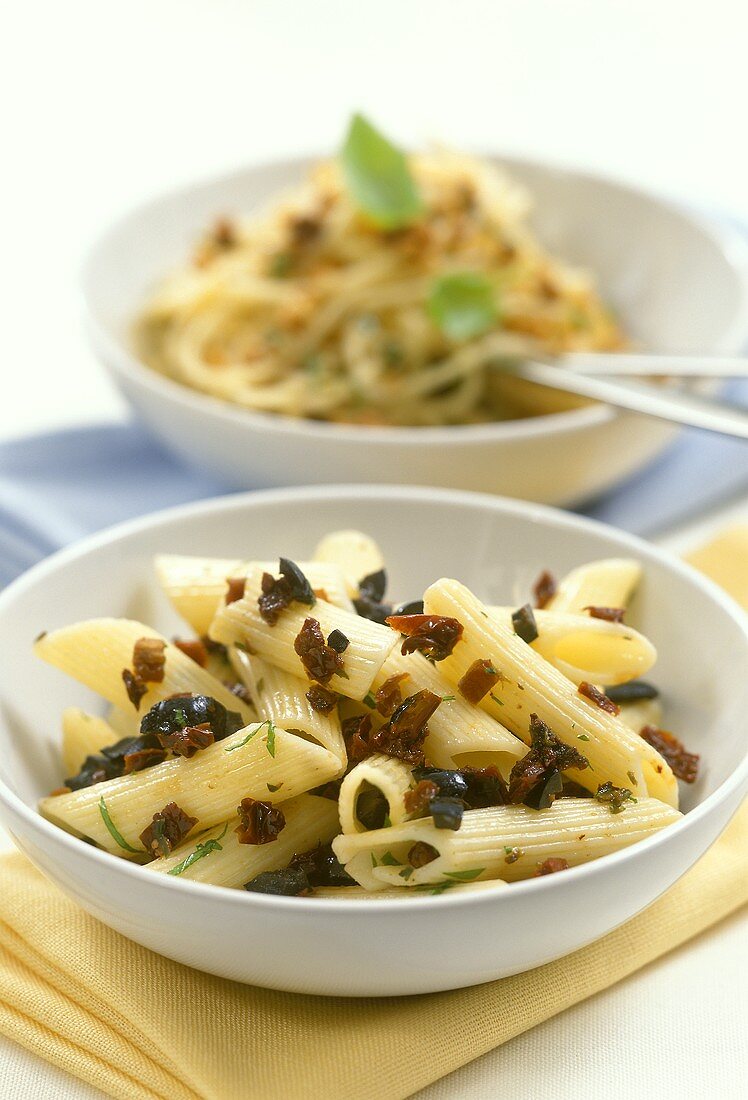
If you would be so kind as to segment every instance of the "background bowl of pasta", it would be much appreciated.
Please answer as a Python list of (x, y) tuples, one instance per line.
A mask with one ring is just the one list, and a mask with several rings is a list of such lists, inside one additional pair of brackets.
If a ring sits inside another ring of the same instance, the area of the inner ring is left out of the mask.
[(632, 348), (737, 353), (748, 338), (748, 285), (743, 250), (731, 234), (650, 194), (597, 177), (516, 158), (472, 157), (441, 151), (406, 158), (363, 120), (356, 117), (338, 158), (319, 163), (308, 159), (269, 163), (183, 189), (136, 209), (104, 233), (89, 255), (83, 281), (89, 332), (95, 351), (131, 404), (169, 447), (241, 488), (348, 481), (424, 484), (492, 492), (550, 503), (567, 503), (591, 497), (643, 465), (673, 437), (672, 428), (530, 385), (501, 373), (501, 361), (518, 354)]
[[(447, 490), (353, 486), (268, 491), (190, 505), (123, 525), (57, 553), (0, 594), (0, 650), (7, 675), (0, 686), (0, 813), (19, 846), (42, 871), (95, 917), (137, 942), (195, 968), (262, 986), (320, 994), (401, 995), (466, 986), (532, 968), (600, 937), (650, 904), (695, 862), (723, 829), (748, 787), (746, 744), (748, 630), (744, 614), (709, 581), (659, 550), (599, 524), (540, 506)], [(188, 637), (209, 630), (212, 649)]]

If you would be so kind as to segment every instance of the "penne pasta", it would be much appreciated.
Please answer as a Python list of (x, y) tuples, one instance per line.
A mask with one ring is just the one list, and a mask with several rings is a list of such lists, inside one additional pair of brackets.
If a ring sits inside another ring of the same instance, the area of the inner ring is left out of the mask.
[[(607, 621), (587, 615), (536, 610), (534, 614), (539, 636), (531, 643), (532, 648), (576, 684), (585, 681), (597, 684), (616, 685), (643, 676), (654, 665), (657, 655), (655, 648), (646, 637), (625, 624)], [(489, 607), (489, 613), (510, 630), (513, 608)]]
[(627, 703), (622, 703), (620, 707), (620, 719), (628, 726), (638, 734), (644, 726), (649, 725), (660, 727), (662, 723), (663, 713), (660, 698), (656, 698)]
[[(402, 901), (428, 897), (434, 893), (432, 889), (410, 890), (404, 889), (400, 886), (385, 888), (373, 892), (358, 885), (344, 887), (316, 887), (313, 892), (313, 898), (359, 902), (368, 900), (381, 901)], [(455, 881), (449, 891), (455, 893), (483, 893), (505, 888), (508, 884), (500, 879), (461, 883)]]
[[(380, 830), (338, 836), (333, 842), (334, 851), (347, 870), (365, 889), (378, 891), (386, 887), (415, 887), (426, 884), (445, 886), (453, 882), (499, 878), (508, 882), (533, 876), (545, 859), (563, 859), (571, 867), (624, 848), (681, 819), (680, 812), (649, 797), (627, 803), (621, 812), (613, 814), (608, 805), (589, 798), (562, 798), (546, 809), (534, 810), (524, 806), (506, 806), (466, 811), (459, 830), (436, 829), (430, 816)], [(431, 862), (414, 869), (407, 858), (416, 843), (427, 844), (438, 854)]]
[(384, 568), (384, 559), (378, 545), (370, 536), (355, 530), (341, 530), (327, 535), (319, 542), (313, 556), (315, 562), (329, 563), (338, 566), (343, 573), (348, 594), (352, 598), (358, 597), (360, 581), (366, 577)]
[[(254, 718), (254, 711), (207, 671), (203, 669), (153, 629), (133, 620), (101, 618), (82, 622), (47, 633), (35, 642), (34, 651), (36, 655), (69, 675), (100, 695), (119, 710), (143, 716), (157, 701), (184, 692), (204, 694), (214, 698), (229, 710), (240, 713), (245, 722)], [(138, 708), (131, 702), (122, 676), (123, 670), (132, 669), (134, 644), (141, 638), (158, 639), (165, 643), (163, 677), (162, 682), (148, 682)]]
[(328, 842), (338, 833), (339, 825), (336, 803), (326, 798), (304, 794), (283, 803), (284, 827), (272, 843), (256, 845), (240, 843), (236, 830), (238, 819), (236, 814), (193, 839), (188, 839), (165, 858), (157, 858), (147, 865), (147, 870), (195, 881), (231, 888), (239, 888), (260, 873), (285, 868), (296, 853), (303, 853)]
[(295, 651), (294, 643), (307, 618), (314, 618), (319, 624), (326, 639), (334, 629), (341, 631), (349, 643), (343, 655), (343, 674), (334, 674), (325, 686), (349, 698), (362, 700), (370, 689), (374, 679), (397, 640), (397, 636), (388, 628), (336, 607), (320, 599), (311, 607), (294, 602), (281, 613), (277, 623), (271, 627), (261, 616), (257, 603), (261, 590), (262, 570), (254, 567), (247, 577), (244, 597), (220, 608), (210, 628), (210, 638), (227, 645), (239, 643), (268, 662), (298, 677), (309, 679), (300, 658)]
[[(239, 559), (210, 558), (178, 555), (158, 555), (155, 560), (155, 569), (160, 585), (176, 611), (200, 637), (207, 634), (213, 617), (225, 598), (228, 578), (244, 576), (255, 568), (278, 575), (278, 562), (256, 562)], [(352, 612), (353, 608), (342, 572), (334, 562), (304, 562), (298, 564), (315, 590), (324, 590), (326, 601)]]
[(298, 733), (330, 750), (343, 764), (347, 757), (337, 707), (327, 714), (316, 711), (305, 694), (310, 688), (309, 680), (305, 681), (254, 656), (232, 647), (230, 651), (232, 665), (247, 687), (261, 717), (272, 720), (275, 724)]
[(483, 710), (466, 702), (440, 670), (420, 653), (402, 655), (399, 644), (391, 651), (374, 682), (373, 689), (377, 690), (391, 677), (408, 673), (408, 679), (402, 682), (402, 694), (406, 696), (420, 690), (426, 689), (442, 697), (443, 701), (429, 720), (429, 731), (424, 748), (426, 758), (437, 767), (453, 768), (467, 764), (484, 766), (495, 764), (506, 779), (514, 763), (526, 753), (526, 747), (516, 736)]
[(73, 776), (79, 771), (87, 756), (98, 753), (102, 748), (113, 744), (119, 739), (119, 735), (105, 719), (89, 714), (77, 707), (68, 707), (62, 714), (62, 757), (65, 776)]
[(146, 854), (139, 838), (156, 814), (173, 801), (189, 816), (197, 818), (196, 832), (227, 820), (243, 798), (266, 799), (271, 795), (274, 802), (283, 802), (336, 777), (342, 771), (339, 759), (324, 749), (267, 722), (253, 724), (197, 753), (192, 759), (174, 757), (152, 767), (40, 801), (40, 813), (63, 828), (93, 840), (113, 854), (142, 859)]
[(530, 714), (536, 713), (551, 729), (560, 740), (572, 745), (588, 759), (590, 768), (569, 772), (569, 776), (594, 793), (601, 783), (608, 781), (620, 787), (633, 787), (637, 795), (649, 794), (677, 807), (678, 794), (676, 781), (664, 760), (616, 716), (600, 708), (579, 693), (568, 679), (503, 623), (491, 617), (482, 603), (458, 581), (444, 579), (431, 586), (425, 594), (426, 613), (454, 617), (464, 626), (464, 634), (451, 655), (440, 663), (440, 670), (456, 685), (474, 660), (489, 659), (503, 677), (492, 692), (482, 699), (480, 706), (524, 740), (528, 739)]
[(402, 761), (380, 754), (374, 754), (358, 764), (347, 774), (341, 785), (339, 796), (339, 810), (340, 826), (343, 833), (360, 832), (372, 827), (362, 820), (370, 815), (381, 818), (380, 825), (387, 823), (398, 824), (410, 817), (405, 807), (404, 798), (411, 785), (412, 769)]
[(599, 560), (577, 567), (563, 578), (556, 592), (546, 605), (546, 610), (556, 612), (580, 612), (588, 606), (622, 608), (627, 607), (640, 580), (642, 571), (641, 566), (636, 560), (617, 558)]

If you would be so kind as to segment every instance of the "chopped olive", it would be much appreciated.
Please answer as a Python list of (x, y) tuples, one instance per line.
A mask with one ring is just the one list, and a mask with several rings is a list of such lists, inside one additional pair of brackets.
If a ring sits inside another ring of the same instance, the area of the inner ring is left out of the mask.
[(549, 807), (557, 796), (561, 794), (563, 787), (563, 780), (560, 771), (553, 770), (543, 778), (542, 782), (532, 789), (524, 801), (527, 806), (537, 809), (543, 809)]
[(391, 614), (398, 615), (424, 614), (424, 601), (422, 599), (404, 603), (396, 606)]
[(528, 644), (539, 638), (539, 634), (533, 610), (529, 603), (511, 613), (512, 623), (515, 634)]
[(251, 892), (283, 896), (297, 896), (308, 891), (309, 885), (306, 875), (302, 868), (289, 868), (282, 870), (262, 872), (248, 882), (244, 884), (244, 889)]
[(142, 717), (140, 729), (142, 735), (153, 734), (159, 737), (168, 737), (176, 732), (189, 727), (193, 728), (207, 725), (216, 741), (222, 740), (236, 732), (243, 727), (244, 721), (240, 714), (226, 709), (220, 702), (209, 696), (196, 694), (172, 697), (158, 702)]
[(431, 800), (429, 810), (436, 828), (441, 829), (459, 830), (464, 812), (463, 802), (457, 798), (439, 796)]
[(388, 803), (379, 788), (371, 787), (361, 791), (356, 801), (355, 814), (357, 818), (367, 830), (375, 830), (383, 827), (387, 816)]
[(327, 644), (338, 653), (341, 654), (347, 649), (350, 644), (350, 642), (343, 632), (338, 629), (334, 629), (328, 637)]
[(605, 695), (613, 702), (617, 704), (654, 699), (660, 695), (658, 689), (645, 681), (632, 680), (626, 683), (605, 688)]
[(458, 770), (441, 769), (427, 766), (420, 766), (413, 769), (413, 777), (418, 781), (426, 780), (436, 785), (440, 796), (448, 798), (459, 799), (466, 798), (468, 791), (468, 783), (463, 774)]
[(289, 585), (293, 599), (297, 602), (310, 606), (315, 605), (316, 599), (310, 583), (297, 564), (289, 559), (281, 558), (279, 560), (279, 572)]
[(335, 855), (330, 844), (321, 844), (307, 852), (294, 855), (290, 863), (290, 868), (299, 868), (303, 870), (311, 886), (347, 886), (354, 885), (355, 881), (346, 871)]
[(103, 781), (113, 778), (122, 774), (122, 769), (118, 763), (111, 760), (101, 754), (91, 754), (86, 757), (78, 775), (64, 779), (64, 785), (72, 791), (76, 791)]
[(386, 592), (387, 582), (387, 575), (385, 569), (381, 569), (368, 575), (361, 580), (359, 584), (359, 593), (361, 597), (365, 598), (378, 603), (382, 601)]

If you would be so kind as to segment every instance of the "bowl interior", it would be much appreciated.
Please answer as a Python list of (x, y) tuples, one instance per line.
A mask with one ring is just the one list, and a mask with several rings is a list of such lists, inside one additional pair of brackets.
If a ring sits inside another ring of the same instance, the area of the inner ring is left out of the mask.
[[(657, 351), (688, 350), (734, 351), (740, 348), (748, 330), (745, 282), (736, 249), (712, 228), (651, 195), (592, 176), (519, 159), (493, 158), (529, 189), (535, 200), (533, 223), (541, 241), (559, 255), (596, 272), (603, 295), (617, 310), (626, 329), (638, 343)], [(83, 289), (91, 316), (110, 338), (128, 348), (130, 325), (148, 292), (162, 276), (189, 256), (195, 240), (218, 215), (251, 211), (274, 194), (300, 179), (312, 162), (305, 158), (258, 166), (174, 192), (135, 210), (110, 229), (93, 249), (84, 270)]]
[(385, 553), (390, 577), (390, 594), (397, 599), (415, 599), (430, 582), (442, 575), (458, 577), (488, 601), (519, 604), (527, 600), (531, 583), (544, 567), (559, 574), (595, 557), (635, 555), (644, 562), (645, 576), (629, 619), (656, 644), (660, 656), (651, 676), (663, 692), (667, 723), (704, 762), (700, 780), (683, 794), (687, 810), (716, 790), (734, 772), (745, 755), (743, 717), (748, 709), (748, 636), (741, 612), (690, 570), (635, 539), (582, 519), (549, 509), (476, 495), (429, 490), (357, 487), (266, 492), (192, 505), (114, 529), (60, 554), (37, 567), (0, 596), (0, 655), (7, 674), (0, 684), (0, 777), (29, 807), (61, 782), (60, 719), (63, 708), (72, 704), (101, 710), (101, 703), (73, 681), (34, 658), (30, 646), (37, 633), (89, 617), (113, 615), (140, 618), (168, 634), (185, 633), (157, 588), (151, 558), (158, 552), (272, 558), (282, 555), (303, 560), (325, 532), (349, 526), (374, 533)]

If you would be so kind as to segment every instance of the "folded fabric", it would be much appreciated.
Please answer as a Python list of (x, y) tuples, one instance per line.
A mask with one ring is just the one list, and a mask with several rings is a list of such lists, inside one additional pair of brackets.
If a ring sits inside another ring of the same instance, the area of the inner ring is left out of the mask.
[[(311, 1096), (340, 1100), (393, 1100), (404, 1097), (520, 1033), (632, 973), (701, 932), (748, 901), (745, 852), (748, 841), (748, 805), (701, 861), (675, 886), (641, 915), (589, 947), (531, 972), (465, 990), (405, 998), (359, 1000), (302, 996), (249, 987), (211, 977), (167, 960), (131, 943), (85, 914), (40, 875), (20, 854), (9, 855), (0, 862), (0, 921), (0, 1032), (112, 1096), (126, 1100), (294, 1100)], [(206, 929), (205, 936), (220, 934), (220, 929)]]

